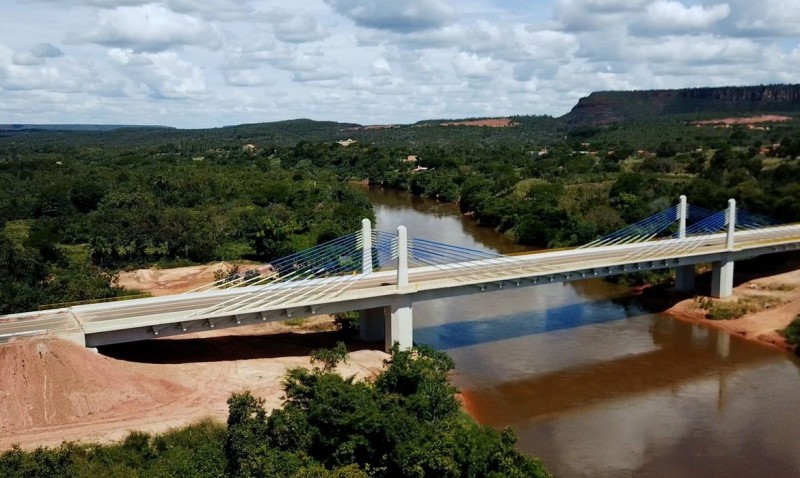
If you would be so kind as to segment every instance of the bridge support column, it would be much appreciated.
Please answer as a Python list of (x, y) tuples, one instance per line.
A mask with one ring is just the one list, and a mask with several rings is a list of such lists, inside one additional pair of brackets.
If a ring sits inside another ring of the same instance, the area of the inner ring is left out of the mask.
[(690, 292), (694, 290), (695, 286), (695, 265), (685, 265), (683, 266), (679, 266), (675, 268), (676, 274), (675, 285), (675, 289), (682, 292)]
[(378, 308), (359, 310), (359, 336), (362, 341), (369, 342), (381, 342), (385, 340), (385, 317), (386, 311), (383, 306)]
[(733, 290), (734, 261), (725, 258), (725, 259), (712, 263), (712, 273), (711, 296), (715, 298), (727, 298), (732, 296)]
[(386, 308), (385, 327), (385, 348), (388, 353), (395, 342), (398, 342), (401, 350), (410, 349), (413, 344), (413, 327), (412, 304), (410, 298), (401, 296), (396, 301)]
[[(711, 296), (715, 298), (727, 298), (732, 296), (733, 288), (734, 261), (725, 256), (723, 259), (712, 264), (712, 275)], [(736, 201), (730, 198), (728, 202), (729, 206), (726, 216), (727, 225), (726, 242), (726, 248), (730, 251), (734, 250), (735, 242), (736, 214)]]

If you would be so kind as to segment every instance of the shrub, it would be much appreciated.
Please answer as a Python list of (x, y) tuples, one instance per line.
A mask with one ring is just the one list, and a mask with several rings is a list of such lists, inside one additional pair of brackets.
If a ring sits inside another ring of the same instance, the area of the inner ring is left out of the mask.
[(334, 322), (344, 337), (351, 337), (357, 335), (359, 332), (359, 316), (358, 312), (347, 312), (343, 313), (334, 314)]
[(785, 338), (787, 343), (795, 347), (796, 351), (800, 351), (798, 347), (800, 344), (800, 314), (789, 324), (790, 325), (781, 332)]

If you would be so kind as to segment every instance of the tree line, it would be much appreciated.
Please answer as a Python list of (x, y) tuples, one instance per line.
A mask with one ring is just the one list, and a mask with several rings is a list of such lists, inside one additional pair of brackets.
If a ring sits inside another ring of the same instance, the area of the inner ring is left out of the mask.
[[(455, 203), (484, 226), (494, 228), (525, 244), (543, 247), (577, 246), (636, 222), (675, 203), (679, 194), (687, 194), (691, 203), (716, 211), (725, 207), (728, 197), (736, 197), (741, 208), (783, 221), (800, 221), (800, 128), (793, 122), (763, 129), (697, 127), (683, 119), (663, 119), (565, 131), (546, 118), (517, 117), (518, 126), (498, 130), (463, 126), (442, 127), (424, 124), (379, 130), (356, 129), (344, 124), (300, 121), (275, 124), (270, 131), (258, 124), (199, 131), (136, 129), (111, 132), (27, 133), (0, 137), (0, 221), (0, 313), (28, 310), (44, 304), (117, 296), (126, 293), (113, 282), (117, 270), (154, 265), (169, 266), (221, 260), (247, 259), (265, 262), (356, 230), (360, 219), (373, 216), (364, 192), (348, 182), (359, 181)], [(360, 140), (346, 147), (329, 138), (352, 135)]]

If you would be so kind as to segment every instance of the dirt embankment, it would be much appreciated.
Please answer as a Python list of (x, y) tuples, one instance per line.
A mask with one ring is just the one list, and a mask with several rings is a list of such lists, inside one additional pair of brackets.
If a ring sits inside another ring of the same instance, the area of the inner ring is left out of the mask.
[[(791, 346), (787, 344), (780, 332), (800, 314), (800, 269), (743, 283), (734, 289), (734, 297), (722, 301), (687, 299), (679, 302), (665, 312), (676, 318), (696, 323), (701, 323), (718, 328), (756, 342), (763, 343), (784, 350), (792, 350)], [(751, 310), (740, 318), (728, 320), (713, 320), (706, 318), (710, 308), (721, 307), (736, 308), (737, 303)]]
[[(213, 283), (215, 279), (215, 272), (222, 270), (229, 270), (232, 264), (224, 262), (213, 264), (166, 269), (159, 269), (153, 268), (130, 271), (123, 271), (119, 273), (118, 285), (128, 289), (151, 293), (154, 297), (185, 292)], [(261, 265), (238, 265), (238, 272), (242, 274), (253, 269), (263, 269), (269, 267)]]
[(777, 115), (759, 115), (761, 116), (743, 117), (735, 117), (701, 121), (697, 121), (691, 124), (698, 125), (752, 125), (766, 123), (784, 122), (791, 121), (792, 117)]
[(509, 118), (492, 118), (490, 119), (469, 120), (441, 123), (440, 126), (464, 126), (487, 127), (498, 128), (511, 127), (517, 125)]
[[(227, 400), (231, 393), (248, 389), (265, 400), (268, 408), (280, 407), (283, 395), (281, 380), (289, 368), (310, 366), (309, 354), (312, 349), (332, 346), (338, 338), (329, 317), (307, 319), (303, 326), (297, 327), (275, 323), (105, 347), (99, 353), (58, 339), (32, 339), (7, 343), (0, 347), (0, 451), (16, 443), (26, 448), (57, 445), (63, 441), (105, 442), (122, 439), (131, 429), (154, 433), (185, 425), (206, 417), (224, 421), (227, 417)], [(351, 344), (349, 362), (338, 367), (341, 374), (363, 378), (377, 375), (387, 354), (357, 343)]]

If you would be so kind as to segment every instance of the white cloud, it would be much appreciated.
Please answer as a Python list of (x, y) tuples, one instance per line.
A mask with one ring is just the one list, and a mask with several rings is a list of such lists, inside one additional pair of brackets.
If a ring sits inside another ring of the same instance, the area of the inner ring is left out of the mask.
[(62, 56), (63, 52), (58, 48), (50, 43), (40, 43), (35, 45), (31, 51), (32, 55), (37, 58), (56, 58)]
[(389, 76), (392, 74), (391, 67), (388, 62), (385, 58), (379, 58), (372, 63), (371, 71), (372, 75), (376, 77)]
[(157, 98), (168, 99), (177, 99), (186, 98), (203, 94), (206, 90), (205, 75), (200, 68), (179, 58), (175, 52), (144, 53), (136, 53), (130, 50), (112, 49), (108, 54), (111, 61), (120, 71), (135, 83), (146, 87), (151, 95)]
[(40, 65), (44, 64), (47, 58), (56, 58), (63, 55), (62, 51), (50, 43), (40, 43), (33, 47), (30, 52), (18, 52), (13, 55), (12, 61), (13, 65), (28, 66)]
[(297, 82), (313, 82), (337, 80), (347, 77), (350, 75), (348, 70), (340, 65), (332, 64), (320, 64), (311, 69), (298, 69), (293, 72), (293, 79)]
[(780, 0), (547, 0), (532, 2), (517, 0), (306, 0), (295, 4), (269, 0), (26, 0), (3, 5), (4, 28), (0, 32), (0, 110), (8, 120), (27, 122), (131, 122), (168, 124), (178, 126), (211, 126), (302, 117), (369, 123), (399, 123), (434, 117), (525, 114), (564, 114), (580, 97), (598, 89), (688, 87), (709, 85), (796, 82), (800, 75), (800, 2)]
[(27, 53), (22, 54), (16, 53), (7, 48), (0, 46), (0, 88), (5, 91), (35, 91), (65, 93), (100, 92), (113, 80), (105, 78), (97, 72), (93, 62), (70, 60), (62, 62), (57, 65), (46, 65), (44, 60)]
[(325, 0), (336, 12), (354, 21), (357, 25), (373, 29), (386, 30), (403, 33), (439, 28), (452, 23), (456, 17), (456, 10), (445, 0), (395, 0), (391, 1), (377, 0)]
[(759, 2), (744, 2), (740, 0), (736, 0), (736, 6), (740, 8), (736, 16), (734, 25), (739, 34), (769, 37), (784, 37), (795, 38), (800, 35), (800, 2), (779, 0), (763, 0)]
[(281, 41), (291, 43), (299, 43), (316, 41), (324, 39), (329, 35), (327, 31), (319, 25), (317, 21), (312, 16), (302, 13), (295, 14), (283, 9), (276, 9), (269, 12), (265, 15), (273, 25), (276, 38)]
[(470, 78), (491, 78), (497, 75), (495, 74), (502, 69), (502, 64), (487, 57), (480, 57), (474, 54), (464, 53), (459, 53), (454, 62), (454, 66), (456, 73), (459, 77)]
[[(181, 14), (201, 17), (209, 21), (239, 21), (247, 19), (255, 14), (255, 10), (248, 1), (244, 0), (166, 0), (165, 5), (172, 11)], [(150, 1), (140, 3), (153, 3)]]
[(275, 81), (263, 71), (251, 70), (228, 70), (223, 73), (226, 83), (231, 86), (248, 87), (252, 87), (274, 85)]
[(69, 40), (76, 43), (89, 43), (118, 48), (127, 48), (137, 51), (156, 52), (163, 51), (176, 46), (199, 46), (211, 49), (218, 49), (222, 44), (221, 34), (210, 24), (201, 19), (173, 12), (159, 5), (147, 5), (140, 7), (122, 7), (112, 10), (99, 10), (96, 25), (89, 32), (70, 35)]
[(587, 31), (618, 27), (625, 24), (626, 17), (641, 11), (651, 0), (554, 0), (554, 20), (564, 29), (570, 31)]
[(730, 15), (731, 10), (728, 4), (719, 4), (705, 8), (700, 5), (685, 6), (680, 2), (672, 0), (660, 0), (647, 6), (644, 20), (634, 25), (632, 29), (635, 33), (642, 35), (665, 34), (674, 34), (703, 31), (708, 29)]
[(37, 57), (30, 53), (15, 53), (12, 59), (12, 63), (15, 65), (31, 66), (44, 64), (44, 59)]

